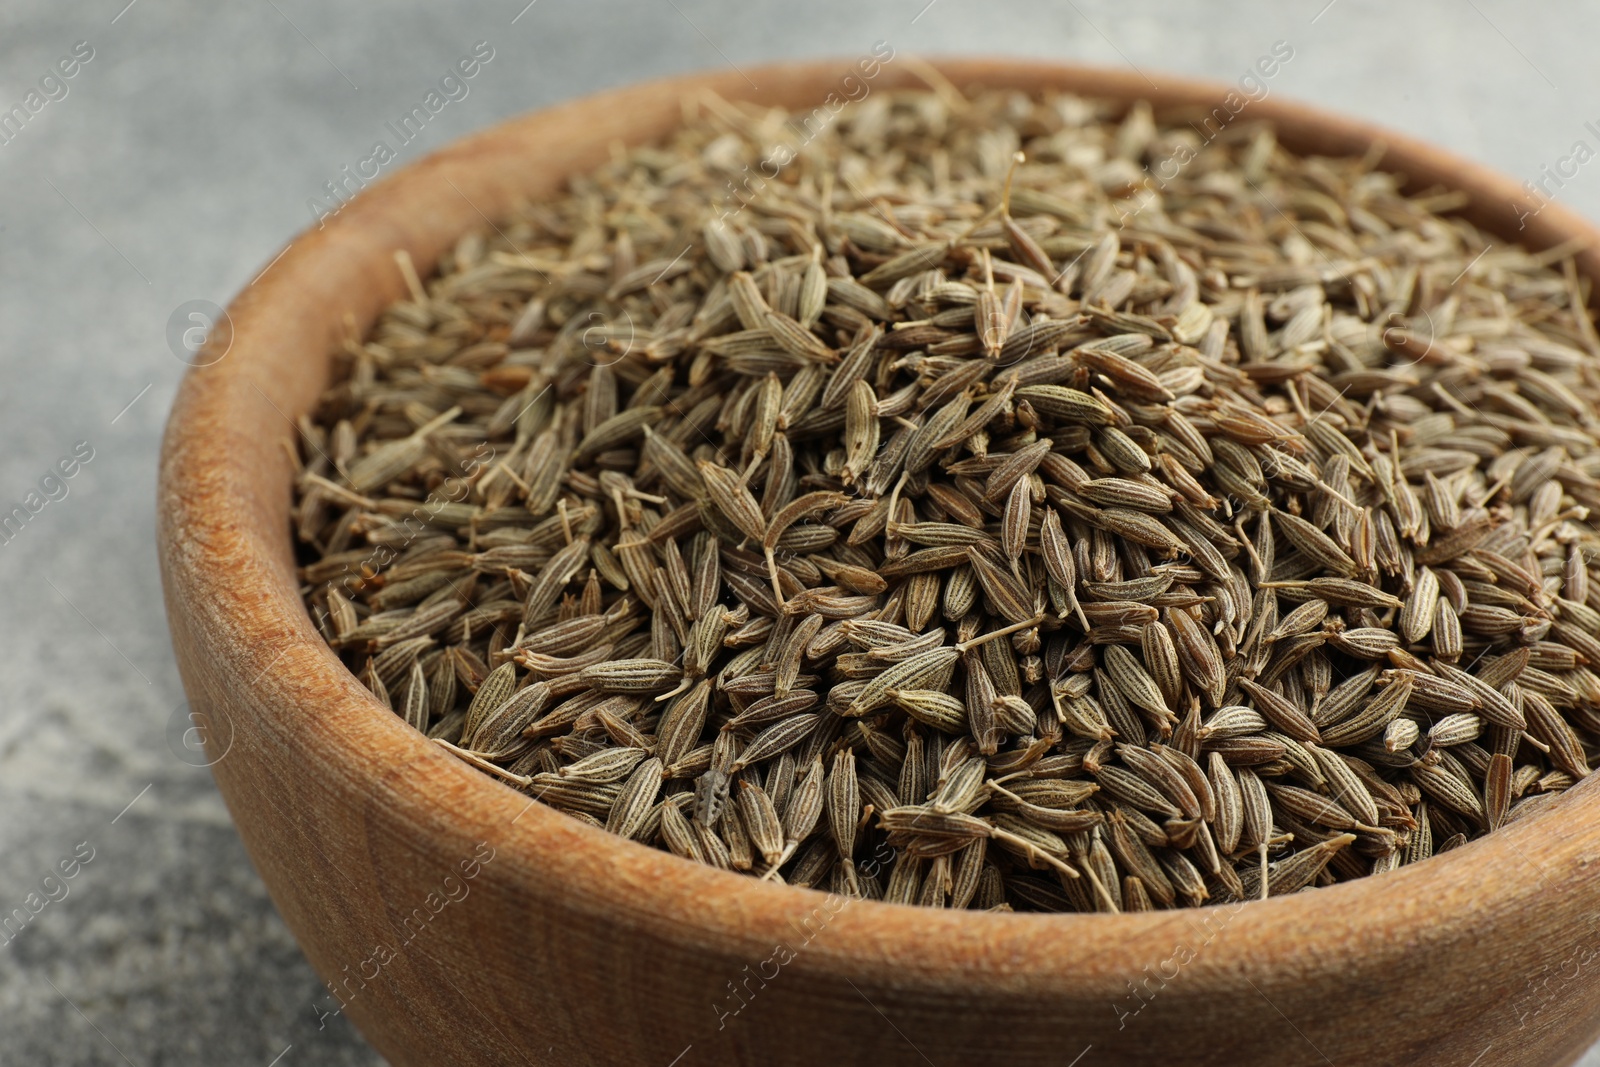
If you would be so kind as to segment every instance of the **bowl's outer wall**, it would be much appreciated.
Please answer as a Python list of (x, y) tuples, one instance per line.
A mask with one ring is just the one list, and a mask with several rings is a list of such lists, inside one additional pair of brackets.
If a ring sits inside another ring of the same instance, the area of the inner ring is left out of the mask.
[[(307, 1013), (344, 1009), (394, 1064), (673, 1064), (995, 1064), (1115, 1064), (1555, 1064), (1573, 1061), (1600, 1031), (1600, 988), (1591, 971), (1600, 946), (1600, 796), (1587, 782), (1553, 811), (1412, 869), (1244, 908), (1111, 916), (961, 914), (838, 900), (699, 867), (586, 827), (483, 778), (384, 714), (319, 639), (298, 599), (289, 529), (291, 420), (313, 407), (350, 319), (359, 333), (406, 290), (391, 254), (405, 248), (425, 273), (457, 238), (607, 158), (613, 142), (641, 143), (671, 127), (695, 92), (810, 108), (835, 89), (849, 64), (820, 61), (751, 71), (759, 91), (732, 73), (693, 76), (614, 91), (518, 119), (456, 144), (366, 191), (321, 229), (308, 232), (230, 307), (235, 339), (225, 359), (188, 375), (171, 416), (162, 456), (160, 537), (168, 617), (191, 706), (211, 718), (215, 778), (276, 904), (318, 971), (340, 995), (307, 990)], [(1159, 92), (1135, 75), (1038, 63), (953, 61), (938, 64), (955, 83), (1063, 89), (1166, 106), (1221, 103), (1229, 88), (1164, 78)], [(1415, 142), (1385, 134), (1388, 167), (1472, 193), (1471, 218), (1513, 241), (1525, 206), (1515, 183)], [(1366, 152), (1378, 131), (1272, 99), (1251, 105), (1247, 117), (1274, 120), (1285, 145), (1330, 155)], [(1534, 248), (1599, 233), (1561, 208), (1548, 206), (1519, 235)], [(885, 66), (872, 90), (918, 84), (908, 61)], [(1600, 277), (1594, 250), (1579, 256), (1584, 275)]]

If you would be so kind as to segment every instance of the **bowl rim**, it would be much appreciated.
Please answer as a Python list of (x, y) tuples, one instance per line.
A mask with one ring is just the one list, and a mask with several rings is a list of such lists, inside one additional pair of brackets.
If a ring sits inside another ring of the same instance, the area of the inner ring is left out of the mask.
[[(619, 110), (708, 88), (730, 99), (802, 102), (842, 69), (840, 60), (818, 60), (747, 68), (744, 73), (685, 74), (611, 89), (510, 119), (442, 147), (363, 191), (324, 224), (299, 234), (230, 305), (231, 350), (184, 376), (163, 440), (158, 507), (163, 578), (176, 643), (194, 640), (212, 659), (194, 688), (246, 690), (284, 719), (250, 724), (269, 757), (302, 756), (352, 803), (384, 803), (413, 824), (418, 840), (500, 839), (495, 877), (575, 895), (577, 907), (617, 917), (681, 946), (719, 937), (747, 945), (770, 944), (832, 895), (706, 867), (582, 824), (464, 765), (382, 708), (318, 636), (298, 594), (288, 516), (289, 462), (258, 432), (271, 422), (250, 394), (259, 393), (284, 420), (308, 407), (324, 382), (277, 372), (288, 346), (324, 337), (323, 374), (337, 337), (341, 297), (325, 292), (357, 263), (386, 261), (392, 248), (439, 241), (437, 216), (473, 219), (462, 209), (396, 221), (449, 183), (469, 201), (510, 197), (501, 178), (474, 174), (484, 157), (529, 150), (548, 124), (603, 102)], [(1469, 940), (1489, 915), (1534, 906), (1538, 888), (1573, 884), (1600, 843), (1600, 796), (1586, 780), (1552, 807), (1424, 864), (1284, 898), (1138, 915), (952, 912), (872, 901), (840, 909), (805, 966), (835, 967), (842, 961), (872, 979), (952, 991), (961, 989), (975, 958), (994, 974), (1063, 985), (1095, 980), (1112, 987), (1143, 959), (1132, 947), (1160, 943), (1222, 907), (1239, 933), (1210, 949), (1214, 970), (1244, 977), (1289, 946), (1322, 968), (1357, 961), (1374, 964), (1403, 950), (1388, 934), (1399, 921), (1440, 940)], [(1249, 104), (1251, 118), (1273, 120), (1282, 142), (1347, 154), (1382, 143), (1384, 167), (1472, 194), (1466, 216), (1503, 239), (1529, 198), (1514, 180), (1402, 134), (1272, 96)], [(1165, 108), (1219, 103), (1235, 86), (1163, 75), (1157, 90), (1141, 74), (1054, 62), (960, 58), (932, 62), (953, 83), (1067, 91)], [(1600, 280), (1600, 230), (1557, 203), (1527, 220), (1521, 243), (1538, 251), (1577, 235), (1591, 242), (1577, 257), (1583, 275)], [(884, 90), (921, 84), (904, 63), (883, 73)], [(1503, 871), (1536, 863), (1548, 878), (1513, 882)], [(398, 274), (378, 285), (380, 306), (404, 293)], [(1445, 898), (1478, 900), (1478, 909), (1438, 910)], [(226, 760), (213, 768), (233, 809)], [(316, 325), (285, 326), (285, 318), (302, 317)]]

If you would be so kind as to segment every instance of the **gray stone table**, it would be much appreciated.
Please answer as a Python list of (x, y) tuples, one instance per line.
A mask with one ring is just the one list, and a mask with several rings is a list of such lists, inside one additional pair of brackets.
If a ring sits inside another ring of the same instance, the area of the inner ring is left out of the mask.
[[(90, 457), (0, 554), (0, 915), (22, 905), (64, 861), (74, 874), (22, 932), (0, 946), (0, 1064), (248, 1065), (374, 1064), (380, 1061), (346, 1021), (316, 1022), (319, 983), (269, 902), (205, 769), (187, 764), (169, 738), (183, 701), (161, 607), (153, 538), (156, 455), (162, 424), (184, 367), (167, 345), (168, 319), (187, 300), (227, 302), (310, 218), (305, 204), (481, 39), (495, 57), (402, 154), (402, 161), (522, 110), (655, 75), (794, 57), (860, 54), (881, 38), (901, 52), (1031, 55), (1235, 80), (1278, 40), (1294, 49), (1269, 91), (1341, 109), (1433, 140), (1527, 179), (1583, 141), (1600, 146), (1587, 122), (1600, 119), (1600, 69), (1591, 59), (1600, 9), (1572, 2), (1520, 6), (1507, 0), (1402, 4), (1353, 0), (1234, 3), (1052, 2), (961, 4), (957, 0), (759, 4), (717, 0), (374, 2), (135, 0), (8, 0), (0, 17), (0, 111), (21, 103), (65, 59), (72, 78), (45, 82), (36, 114), (0, 147), (0, 513), (18, 503), (75, 448)], [(1591, 216), (1600, 211), (1600, 166), (1579, 171), (1557, 195)]]

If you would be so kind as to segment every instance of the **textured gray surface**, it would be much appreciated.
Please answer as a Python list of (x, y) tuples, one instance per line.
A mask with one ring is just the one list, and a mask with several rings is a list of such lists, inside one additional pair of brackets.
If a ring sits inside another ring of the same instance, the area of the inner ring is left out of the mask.
[[(883, 38), (901, 52), (1023, 54), (1232, 79), (1281, 38), (1296, 50), (1270, 90), (1377, 120), (1530, 179), (1565, 155), (1600, 114), (1600, 73), (1590, 54), (1600, 13), (1572, 2), (1523, 8), (1505, 0), (1407, 5), (1317, 0), (1281, 4), (958, 3), (954, 0), (764, 5), (702, 0), (585, 4), (570, 0), (320, 5), (309, 0), (260, 0), (217, 6), (177, 0), (98, 0), (90, 5), (8, 0), (0, 43), (0, 109), (12, 106), (79, 40), (95, 55), (0, 153), (0, 512), (19, 502), (81, 440), (95, 456), (0, 554), (0, 811), (0, 915), (18, 907), (84, 841), (95, 856), (0, 954), (0, 1062), (39, 1064), (372, 1064), (380, 1061), (344, 1021), (319, 1029), (312, 1005), (321, 990), (253, 873), (206, 770), (182, 761), (167, 736), (183, 700), (165, 631), (153, 545), (155, 460), (160, 430), (183, 367), (165, 341), (169, 314), (188, 299), (227, 303), (310, 218), (305, 202), (344, 165), (353, 163), (477, 40), (489, 41), (495, 57), (399, 160), (526, 109), (657, 74), (799, 56), (855, 56)], [(1578, 172), (1558, 196), (1590, 216), (1600, 214), (1600, 167)]]

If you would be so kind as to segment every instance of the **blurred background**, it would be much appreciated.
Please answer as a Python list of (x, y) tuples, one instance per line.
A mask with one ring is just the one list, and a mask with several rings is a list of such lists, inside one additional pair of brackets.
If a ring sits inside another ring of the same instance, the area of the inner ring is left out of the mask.
[(179, 0), (7, 1), (0, 28), (0, 515), (25, 505), (29, 517), (0, 531), (0, 917), (28, 908), (21, 931), (0, 928), (0, 1063), (170, 1065), (370, 1065), (382, 1063), (344, 1018), (319, 1018), (324, 991), (272, 907), (186, 730), (190, 725), (165, 626), (154, 545), (156, 459), (164, 419), (207, 308), (228, 303), (314, 215), (310, 202), (382, 141), (399, 142), (386, 126), (416, 106), (460, 57), (493, 53), (385, 173), (456, 137), (529, 109), (656, 75), (804, 57), (857, 57), (882, 39), (900, 54), (1020, 55), (1137, 69), (1155, 85), (1169, 72), (1235, 82), (1279, 41), (1293, 52), (1267, 90), (1376, 121), (1534, 182), (1589, 217), (1600, 216), (1600, 165), (1551, 181), (1579, 141), (1600, 149), (1600, 70), (1591, 57), (1600, 8), (1569, 2), (1530, 6), (1499, 0), (1402, 4), (1347, 0), (1250, 3), (1081, 0), (973, 5), (950, 0), (816, 1), (778, 5), (711, 0), (388, 2), (330, 5), (304, 0), (247, 0), (223, 6)]

